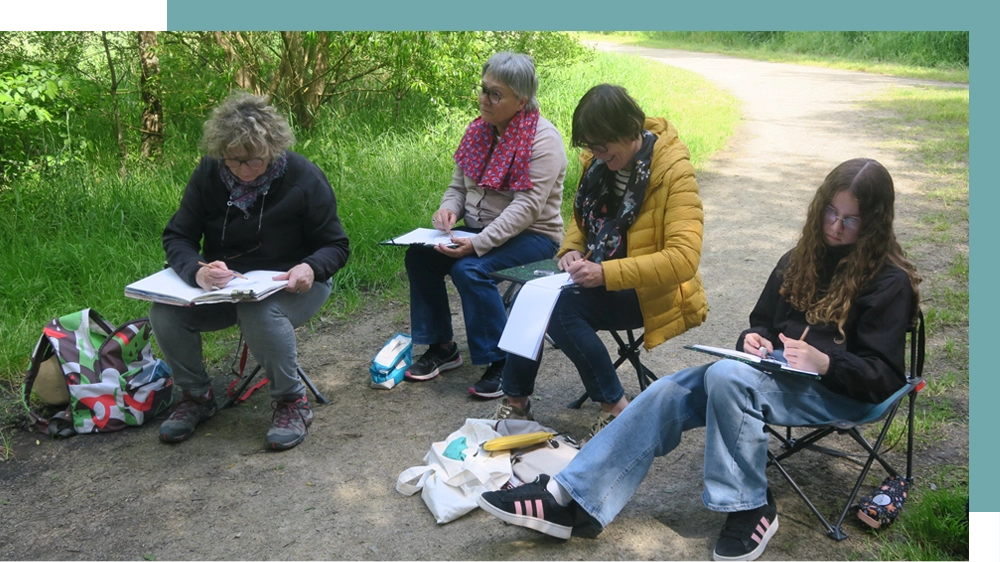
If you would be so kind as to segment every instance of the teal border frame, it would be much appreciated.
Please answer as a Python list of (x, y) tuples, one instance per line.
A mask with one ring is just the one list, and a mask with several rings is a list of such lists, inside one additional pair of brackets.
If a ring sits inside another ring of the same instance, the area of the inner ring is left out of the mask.
[[(791, 0), (752, 2), (721, 0), (709, 3), (634, 0), (626, 4), (588, 0), (573, 2), (543, 0), (528, 4), (443, 1), (419, 2), (388, 0), (375, 4), (359, 2), (316, 2), (285, 0), (277, 10), (274, 3), (251, 0), (226, 5), (185, 0), (151, 4), (112, 0), (96, 4), (57, 0), (44, 3), (19, 2), (4, 7), (0, 29), (29, 29), (43, 25), (73, 26), (79, 29), (255, 30), (366, 29), (391, 30), (437, 29), (444, 30), (510, 29), (535, 30), (670, 29), (703, 30), (793, 29), (798, 30), (970, 30), (971, 85), (975, 83), (975, 95), (970, 98), (970, 304), (970, 456), (971, 510), (976, 512), (979, 527), (990, 530), (1000, 518), (997, 500), (1000, 490), (990, 469), (1000, 458), (1000, 448), (991, 446), (996, 407), (991, 402), (1000, 387), (1000, 378), (990, 370), (990, 337), (1000, 332), (988, 319), (997, 317), (999, 296), (988, 284), (1000, 270), (991, 258), (990, 241), (998, 238), (1000, 221), (986, 217), (1000, 199), (1000, 191), (989, 187), (985, 165), (971, 166), (997, 152), (997, 141), (985, 132), (998, 129), (997, 110), (993, 103), (976, 103), (977, 100), (998, 100), (996, 58), (1000, 48), (993, 17), (989, 17), (985, 3), (957, 2), (850, 0), (837, 3), (811, 4)], [(984, 544), (977, 550), (987, 555), (1000, 553), (1000, 548)]]

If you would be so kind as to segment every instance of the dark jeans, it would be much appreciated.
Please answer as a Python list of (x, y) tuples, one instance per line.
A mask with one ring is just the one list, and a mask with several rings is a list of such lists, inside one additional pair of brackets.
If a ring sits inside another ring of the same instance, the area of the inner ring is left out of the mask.
[[(587, 289), (565, 289), (554, 307), (547, 332), (554, 343), (576, 366), (590, 399), (598, 403), (614, 404), (624, 396), (624, 390), (619, 380), (608, 350), (596, 332), (600, 330), (618, 330), (642, 328), (643, 318), (635, 290), (609, 291), (602, 287)], [(503, 373), (502, 386), (505, 395), (513, 397), (526, 397), (533, 393), (535, 380), (542, 357), (540, 352), (537, 362), (515, 354), (509, 354)]]
[(554, 257), (558, 244), (544, 235), (527, 232), (522, 232), (481, 257), (476, 255), (455, 259), (445, 255), (430, 247), (414, 245), (406, 250), (405, 261), (410, 290), (410, 312), (413, 343), (426, 345), (454, 340), (451, 315), (444, 277), (449, 274), (461, 297), (469, 350), (473, 364), (485, 364), (502, 359), (507, 354), (497, 347), (506, 321), (506, 312), (496, 282), (489, 274), (496, 271)]

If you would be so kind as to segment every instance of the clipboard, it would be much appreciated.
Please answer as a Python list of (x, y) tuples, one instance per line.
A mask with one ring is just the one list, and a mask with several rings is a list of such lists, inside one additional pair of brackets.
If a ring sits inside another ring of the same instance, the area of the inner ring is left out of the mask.
[(817, 380), (821, 380), (821, 375), (814, 372), (801, 370), (790, 367), (787, 363), (776, 358), (764, 358), (751, 354), (723, 348), (703, 345), (685, 345), (683, 348), (723, 358), (737, 360), (767, 373), (782, 373), (805, 377)]

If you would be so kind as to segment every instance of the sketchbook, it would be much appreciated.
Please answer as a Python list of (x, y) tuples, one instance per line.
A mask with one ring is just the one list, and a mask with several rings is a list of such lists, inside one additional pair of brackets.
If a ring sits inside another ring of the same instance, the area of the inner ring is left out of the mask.
[(777, 358), (770, 357), (765, 359), (759, 356), (739, 351), (716, 347), (703, 345), (685, 345), (684, 348), (720, 357), (736, 360), (750, 365), (760, 370), (771, 373), (784, 373), (807, 377), (819, 380), (822, 377), (818, 373), (796, 369), (791, 367), (785, 362)]
[(426, 228), (418, 228), (408, 233), (382, 242), (379, 244), (388, 245), (396, 245), (405, 246), (418, 244), (428, 246), (436, 246), (440, 244), (451, 247), (458, 247), (451, 242), (451, 238), (467, 238), (475, 236), (475, 233), (459, 230), (453, 230), (450, 235), (444, 231)]
[(500, 349), (533, 360), (537, 360), (552, 311), (564, 287), (573, 285), (569, 273), (558, 273), (531, 280), (524, 284), (519, 291), (510, 312), (498, 345)]
[(179, 277), (172, 268), (167, 268), (126, 286), (125, 291), (126, 297), (179, 306), (188, 306), (206, 304), (260, 301), (282, 289), (287, 285), (287, 280), (276, 281), (271, 278), (284, 273), (280, 271), (258, 270), (248, 272), (243, 275), (248, 279), (233, 278), (224, 288), (212, 291), (206, 291), (199, 287), (193, 287)]

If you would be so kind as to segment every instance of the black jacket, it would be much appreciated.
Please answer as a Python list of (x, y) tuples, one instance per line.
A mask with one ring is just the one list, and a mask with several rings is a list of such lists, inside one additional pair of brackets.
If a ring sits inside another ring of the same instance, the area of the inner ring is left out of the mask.
[(204, 156), (188, 182), (179, 208), (165, 227), (162, 239), (168, 263), (183, 279), (194, 287), (199, 261), (223, 260), (231, 270), (241, 272), (259, 269), (285, 271), (301, 263), (311, 265), (317, 282), (326, 281), (346, 263), (349, 253), (349, 242), (338, 216), (335, 195), (324, 173), (314, 164), (299, 154), (288, 151), (286, 172), (271, 184), (267, 194), (259, 196), (246, 215), (237, 207), (228, 205), (229, 194), (219, 174), (220, 160)]
[[(805, 341), (830, 356), (829, 370), (822, 378), (822, 384), (832, 391), (862, 402), (879, 404), (905, 384), (905, 335), (913, 314), (911, 307), (912, 289), (907, 273), (888, 263), (871, 284), (865, 288), (852, 304), (844, 328), (846, 339), (841, 344), (833, 341), (840, 336), (835, 325), (812, 325)], [(740, 335), (736, 349), (743, 352), (743, 341), (747, 333), (754, 332), (768, 339), (777, 350), (783, 348), (777, 333), (784, 333), (786, 337), (799, 338), (807, 325), (804, 312), (796, 310), (779, 292), (790, 257), (790, 251), (782, 257), (771, 274), (750, 316), (750, 328)], [(850, 248), (831, 252), (821, 276), (821, 285), (828, 284), (837, 263)]]

